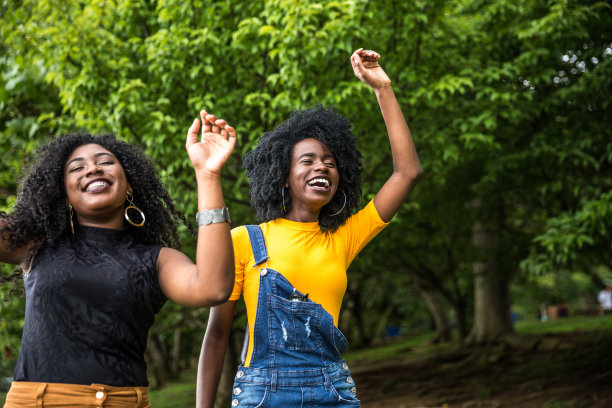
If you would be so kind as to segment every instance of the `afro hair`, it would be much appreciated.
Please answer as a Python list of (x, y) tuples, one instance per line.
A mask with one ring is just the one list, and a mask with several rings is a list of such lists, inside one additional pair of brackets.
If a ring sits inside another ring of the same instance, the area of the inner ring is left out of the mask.
[(267, 222), (281, 217), (291, 209), (291, 200), (286, 193), (284, 207), (282, 192), (289, 174), (293, 149), (298, 142), (308, 138), (316, 139), (330, 149), (335, 158), (339, 174), (339, 183), (338, 190), (345, 194), (335, 194), (331, 201), (321, 209), (318, 222), (321, 228), (327, 231), (334, 231), (345, 222), (359, 206), (361, 198), (361, 155), (356, 146), (356, 140), (351, 131), (352, 127), (349, 121), (332, 109), (318, 105), (307, 109), (299, 109), (292, 112), (287, 120), (272, 130), (263, 134), (260, 138), (255, 148), (244, 157), (243, 166), (249, 179), (251, 195), (251, 203), (260, 222)]

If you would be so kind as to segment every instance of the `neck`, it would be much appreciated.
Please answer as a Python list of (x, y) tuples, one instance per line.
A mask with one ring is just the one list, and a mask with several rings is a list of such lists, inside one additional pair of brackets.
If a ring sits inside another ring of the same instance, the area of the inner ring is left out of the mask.
[(317, 222), (320, 214), (320, 209), (314, 210), (309, 210), (311, 209), (293, 207), (289, 212), (282, 217), (291, 221), (307, 223), (308, 222)]
[(87, 216), (77, 215), (77, 221), (79, 225), (93, 227), (112, 229), (116, 230), (120, 230), (124, 228), (124, 224), (123, 211), (111, 217), (103, 217)]

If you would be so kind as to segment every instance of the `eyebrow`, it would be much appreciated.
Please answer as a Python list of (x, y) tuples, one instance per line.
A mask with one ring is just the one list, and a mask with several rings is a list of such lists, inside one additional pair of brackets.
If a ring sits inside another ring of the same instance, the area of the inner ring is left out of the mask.
[[(96, 158), (107, 155), (115, 159), (116, 159), (116, 157), (110, 153), (106, 152), (102, 152), (94, 154), (94, 158)], [(77, 157), (67, 162), (65, 168), (66, 168), (71, 164), (74, 162), (85, 160), (83, 157)]]

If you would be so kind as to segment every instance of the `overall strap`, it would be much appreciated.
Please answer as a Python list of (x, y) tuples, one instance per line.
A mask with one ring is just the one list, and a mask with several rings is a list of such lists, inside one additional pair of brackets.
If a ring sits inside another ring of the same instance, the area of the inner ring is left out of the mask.
[(267, 252), (265, 239), (263, 233), (261, 229), (258, 225), (246, 225), (255, 261), (254, 267), (268, 260), (269, 258)]

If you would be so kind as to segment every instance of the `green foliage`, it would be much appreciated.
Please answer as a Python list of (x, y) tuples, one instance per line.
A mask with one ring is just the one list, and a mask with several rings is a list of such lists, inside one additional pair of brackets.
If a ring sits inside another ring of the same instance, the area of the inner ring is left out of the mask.
[[(471, 312), (472, 264), (478, 259), (472, 243), (472, 229), (477, 219), (495, 229), (499, 273), (511, 276), (524, 271), (543, 275), (562, 269), (579, 269), (589, 274), (602, 264), (610, 268), (611, 238), (612, 129), (609, 118), (612, 63), (611, 9), (606, 2), (513, 0), (500, 2), (478, 0), (390, 1), (302, 1), (282, 0), (220, 2), (164, 0), (152, 1), (1, 0), (0, 6), (0, 207), (10, 210), (25, 160), (48, 135), (79, 128), (94, 132), (110, 131), (140, 146), (154, 159), (178, 206), (191, 218), (196, 211), (193, 173), (183, 146), (186, 129), (201, 108), (216, 113), (238, 129), (239, 144), (224, 171), (224, 191), (235, 225), (255, 222), (240, 160), (261, 134), (284, 120), (293, 108), (321, 103), (334, 106), (352, 121), (364, 158), (364, 205), (391, 174), (391, 158), (383, 122), (371, 91), (353, 77), (348, 58), (353, 50), (359, 47), (377, 49), (411, 128), (426, 175), (391, 226), (354, 262), (349, 271), (350, 285), (343, 316), (353, 340), (367, 342), (381, 335), (385, 323), (397, 320), (408, 331), (427, 318), (414, 279), (426, 279), (458, 314)], [(170, 347), (176, 325), (187, 325), (183, 362), (197, 351), (207, 310), (189, 311), (167, 306), (154, 332)], [(185, 251), (193, 258), (196, 241), (184, 228), (181, 233)], [(483, 209), (476, 214), (469, 203), (480, 201)]]
[[(9, 53), (0, 58), (0, 210), (8, 211), (14, 205), (17, 188), (17, 182), (22, 173), (27, 157), (32, 154), (38, 143), (40, 136), (50, 133), (53, 129), (53, 121), (59, 110), (59, 105), (55, 97), (53, 88), (45, 86), (42, 81), (45, 71), (44, 67), (37, 60), (28, 65), (21, 57), (14, 57)], [(0, 51), (5, 47), (0, 42)]]

